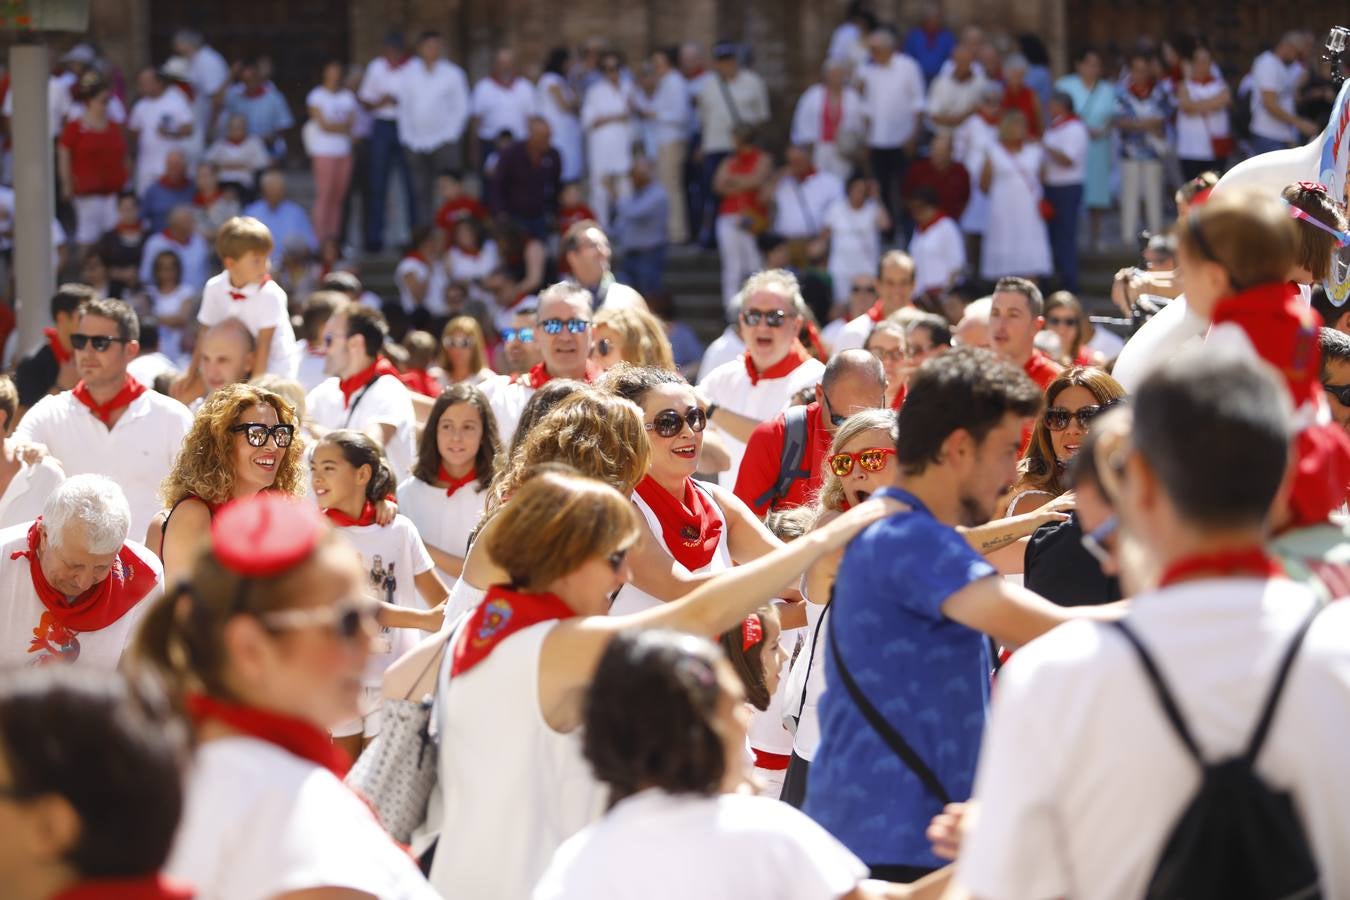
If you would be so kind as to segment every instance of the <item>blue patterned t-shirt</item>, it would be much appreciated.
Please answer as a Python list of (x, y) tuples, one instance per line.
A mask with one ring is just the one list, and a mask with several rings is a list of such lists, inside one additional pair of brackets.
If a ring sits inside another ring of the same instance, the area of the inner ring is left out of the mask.
[[(952, 528), (938, 521), (914, 495), (889, 487), (879, 494), (907, 503), (913, 511), (890, 516), (867, 527), (848, 546), (838, 574), (828, 626), (855, 681), (878, 711), (896, 728), (933, 771), (954, 801), (970, 797), (988, 703), (991, 661), (986, 637), (943, 616), (940, 608), (946, 599), (978, 579), (995, 576), (995, 569)], [(826, 643), (826, 690), (819, 706), (822, 740), (810, 769), (805, 811), (869, 865), (936, 867), (944, 863), (932, 854), (923, 832), (942, 805), (864, 719), (842, 684), (832, 646)]]

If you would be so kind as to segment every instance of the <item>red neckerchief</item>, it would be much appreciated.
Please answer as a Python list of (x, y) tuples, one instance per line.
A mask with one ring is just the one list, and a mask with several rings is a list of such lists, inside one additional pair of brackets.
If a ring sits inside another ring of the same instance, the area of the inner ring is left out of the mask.
[(811, 357), (799, 341), (794, 341), (793, 345), (783, 359), (761, 371), (757, 369), (748, 349), (744, 352), (742, 357), (753, 388), (762, 379), (775, 379), (785, 377)]
[(989, 125), (996, 125), (999, 121), (999, 117), (997, 113), (993, 114), (987, 113), (982, 109), (978, 111), (978, 115)]
[(437, 397), (441, 390), (439, 383), (424, 369), (412, 369), (398, 375), (400, 381), (412, 391), (430, 397)]
[(519, 631), (541, 622), (568, 619), (577, 615), (561, 598), (551, 593), (528, 593), (515, 590), (506, 585), (492, 585), (482, 602), (474, 609), (454, 650), (451, 672), (452, 677), (459, 676), (484, 660), (504, 640)]
[(1154, 87), (1154, 82), (1147, 82), (1143, 84), (1139, 84), (1131, 80), (1128, 85), (1128, 89), (1132, 95), (1141, 100), (1147, 99), (1152, 94)]
[(243, 138), (226, 138), (226, 142), (231, 145), (236, 146), (241, 146), (247, 139), (247, 135)]
[(58, 333), (55, 328), (48, 327), (42, 330), (48, 342), (48, 344), (58, 364), (62, 365), (71, 360), (73, 354), (71, 350), (67, 349), (61, 341)]
[(92, 396), (84, 381), (78, 382), (72, 391), (74, 398), (89, 409), (103, 424), (108, 425), (113, 415), (128, 406), (138, 397), (146, 391), (146, 387), (137, 381), (128, 373), (124, 378), (123, 386), (115, 396), (105, 403), (99, 404)]
[(504, 80), (493, 74), (490, 79), (493, 81), (504, 90), (509, 91), (513, 88), (514, 80)]
[(424, 254), (421, 253), (420, 250), (413, 250), (406, 254), (405, 258), (410, 258), (418, 261), (424, 264), (428, 262)]
[(461, 488), (478, 480), (476, 469), (471, 468), (465, 476), (457, 479), (451, 476), (442, 463), (438, 470), (437, 479), (447, 484), (446, 497), (451, 497)]
[(263, 96), (267, 90), (266, 84), (255, 87), (245, 87), (243, 93), (244, 96), (250, 98), (258, 98)]
[(1051, 121), (1050, 128), (1056, 128), (1066, 123), (1078, 120), (1078, 117), (1072, 113), (1055, 117)]
[(1024, 372), (1043, 390), (1063, 371), (1063, 367), (1056, 363), (1047, 355), (1038, 349), (1033, 349), (1033, 353), (1024, 366)]
[(344, 778), (352, 762), (343, 750), (334, 744), (328, 732), (306, 721), (255, 707), (238, 704), (199, 693), (190, 693), (186, 699), (187, 713), (194, 723), (210, 720), (216, 721), (244, 734), (273, 744), (300, 758), (326, 769), (339, 779)]
[(1187, 556), (1175, 561), (1166, 568), (1159, 580), (1158, 587), (1162, 589), (1178, 582), (1201, 577), (1258, 577), (1266, 579), (1284, 576), (1285, 572), (1280, 563), (1270, 557), (1261, 546), (1253, 546), (1211, 553)]
[(170, 180), (167, 176), (163, 176), (158, 181), (160, 185), (170, 190), (181, 190), (189, 185), (189, 181), (185, 178), (178, 180)]
[(83, 633), (101, 630), (116, 622), (155, 588), (158, 580), (152, 568), (143, 562), (126, 546), (121, 547), (106, 579), (92, 586), (72, 603), (58, 590), (49, 584), (39, 562), (37, 550), (40, 540), (39, 527), (43, 519), (39, 516), (30, 527), (27, 536), (27, 549), (11, 553), (11, 561), (26, 557), (29, 563), (31, 580), (36, 594), (57, 627), (71, 633)]
[(883, 302), (877, 299), (867, 311), (866, 315), (873, 323), (880, 323), (885, 316)]
[(1321, 402), (1323, 395), (1320, 374), (1321, 364), (1318, 331), (1321, 320), (1301, 299), (1298, 286), (1287, 282), (1273, 282), (1256, 286), (1223, 298), (1217, 303), (1211, 315), (1213, 325), (1232, 323), (1241, 328), (1260, 357), (1275, 367), (1284, 378), (1295, 408), (1308, 401)]
[(118, 223), (115, 227), (115, 231), (119, 234), (132, 234), (141, 235), (144, 231), (142, 224), (138, 223)]
[(195, 194), (193, 200), (195, 206), (204, 208), (209, 206), (224, 196), (223, 190), (217, 189), (214, 193), (207, 195), (202, 194), (200, 191)]
[[(541, 361), (533, 366), (527, 373), (522, 373), (512, 376), (512, 383), (524, 383), (536, 390), (551, 381), (554, 376), (548, 372), (545, 363)], [(582, 380), (586, 383), (593, 383), (602, 373), (597, 364), (588, 359)]]
[(927, 223), (918, 226), (918, 231), (922, 233), (926, 232), (939, 222), (948, 217), (940, 211)]
[(830, 92), (826, 89), (822, 105), (822, 112), (820, 140), (825, 143), (834, 143), (839, 125), (842, 119), (843, 109), (842, 111), (843, 101), (842, 95), (836, 100), (831, 98)]
[(375, 523), (376, 519), (375, 509), (373, 503), (367, 499), (364, 504), (358, 518), (353, 518), (340, 510), (335, 508), (328, 508), (323, 510), (324, 515), (333, 522), (336, 527), (357, 527), (368, 526)]
[(190, 237), (184, 240), (180, 240), (176, 237), (166, 228), (160, 233), (167, 239), (174, 243), (184, 247), (188, 246), (190, 242)]
[(891, 410), (899, 411), (903, 404), (907, 393), (907, 385), (902, 385), (897, 393), (895, 398), (891, 404)]
[[(251, 285), (247, 284), (236, 289), (232, 283), (227, 281), (226, 285), (230, 298), (234, 301), (244, 301), (248, 299), (250, 295), (246, 290)], [(270, 274), (265, 274), (257, 284), (259, 289), (271, 280)]]
[(159, 873), (140, 877), (89, 879), (51, 895), (48, 900), (191, 900), (197, 894), (189, 884), (169, 879)]
[(383, 357), (378, 357), (371, 365), (348, 378), (339, 380), (339, 387), (344, 397), (344, 409), (350, 406), (353, 396), (364, 387), (383, 375), (392, 375), (398, 377), (399, 373), (395, 366)]
[(715, 507), (699, 489), (695, 488), (689, 478), (684, 479), (682, 500), (673, 495), (654, 480), (649, 474), (636, 484), (636, 492), (651, 509), (661, 523), (662, 538), (667, 549), (675, 560), (691, 572), (701, 569), (712, 560), (721, 539), (723, 525)]

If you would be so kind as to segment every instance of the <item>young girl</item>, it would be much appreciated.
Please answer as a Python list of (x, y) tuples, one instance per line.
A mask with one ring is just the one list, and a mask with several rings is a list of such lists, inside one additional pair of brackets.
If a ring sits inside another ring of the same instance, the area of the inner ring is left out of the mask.
[(384, 603), (380, 633), (374, 640), (362, 683), (367, 703), (371, 708), (363, 716), (332, 729), (336, 742), (354, 756), (378, 730), (377, 710), (381, 678), (385, 669), (415, 642), (405, 627), (434, 631), (441, 624), (441, 605), (448, 594), (413, 523), (401, 513), (386, 527), (376, 524), (374, 503), (388, 495), (395, 486), (392, 472), (380, 449), (367, 435), (349, 430), (340, 430), (328, 433), (316, 446), (310, 462), (312, 484), (319, 506), (361, 555), (367, 592)]
[[(779, 643), (782, 632), (781, 620), (774, 605), (766, 605), (747, 616), (739, 625), (723, 633), (719, 640), (728, 661), (744, 687), (746, 702), (750, 707), (761, 712), (767, 711), (781, 681), (783, 670), (789, 656)], [(769, 795), (761, 791), (761, 795), (776, 797), (781, 790), (781, 781)], [(748, 761), (753, 765), (754, 755), (753, 749), (747, 740)]]
[(494, 415), (484, 394), (470, 385), (455, 385), (440, 393), (431, 410), (420, 440), (418, 458), (412, 475), (398, 486), (398, 499), (403, 512), (417, 528), (444, 584), (452, 584), (461, 575), (470, 535), (479, 522), (489, 487), (499, 466), (500, 449)]
[(163, 251), (156, 256), (152, 264), (153, 282), (145, 288), (151, 311), (158, 321), (160, 329), (160, 351), (180, 365), (192, 356), (190, 350), (184, 346), (184, 336), (192, 332), (193, 308), (196, 301), (196, 294), (192, 287), (182, 283), (182, 265), (179, 256), (171, 251)]

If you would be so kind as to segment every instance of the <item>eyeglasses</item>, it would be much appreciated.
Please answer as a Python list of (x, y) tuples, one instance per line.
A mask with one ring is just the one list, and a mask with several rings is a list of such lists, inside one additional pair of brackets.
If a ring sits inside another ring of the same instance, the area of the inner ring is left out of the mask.
[(873, 295), (877, 294), (877, 288), (873, 285), (868, 284), (864, 285), (859, 285), (855, 284), (850, 286), (850, 293), (863, 293)]
[(760, 310), (744, 310), (741, 317), (743, 323), (748, 326), (755, 327), (763, 323), (772, 328), (781, 328), (789, 315), (783, 310), (764, 311)]
[(1051, 317), (1046, 319), (1047, 326), (1056, 327), (1077, 327), (1079, 322), (1076, 317), (1070, 318)]
[(560, 334), (564, 327), (572, 334), (581, 334), (586, 332), (593, 323), (589, 320), (574, 318), (564, 320), (557, 318), (541, 320), (540, 325), (545, 333), (549, 335), (555, 335)]
[(907, 357), (907, 353), (905, 349), (900, 347), (889, 349), (875, 348), (874, 346), (870, 351), (876, 358), (884, 362), (899, 362)]
[(887, 457), (896, 455), (896, 450), (892, 448), (869, 448), (855, 453), (839, 453), (828, 457), (827, 462), (832, 473), (841, 478), (846, 477), (853, 471), (855, 460), (864, 472), (879, 472), (885, 468)]
[(695, 433), (701, 432), (706, 428), (707, 420), (704, 410), (697, 407), (691, 407), (683, 416), (675, 409), (663, 409), (655, 415), (652, 422), (644, 424), (645, 430), (654, 432), (662, 438), (670, 438), (676, 436), (681, 430), (683, 425), (687, 423), (690, 429)]
[(630, 548), (626, 547), (609, 554), (606, 558), (606, 561), (614, 572), (617, 574), (623, 565)]
[(367, 600), (341, 603), (329, 606), (283, 610), (264, 613), (259, 616), (260, 621), (266, 626), (274, 630), (299, 630), (309, 628), (329, 628), (336, 637), (351, 642), (364, 632), (374, 631), (378, 626), (379, 603)]
[(467, 349), (474, 347), (474, 339), (468, 336), (458, 335), (445, 338), (442, 343), (446, 348)]
[(912, 345), (908, 345), (904, 354), (906, 358), (913, 359), (930, 353), (936, 348)]
[(284, 449), (290, 446), (294, 438), (295, 426), (288, 424), (278, 424), (270, 427), (262, 423), (243, 423), (230, 427), (229, 432), (234, 433), (244, 433), (247, 443), (251, 446), (260, 448), (265, 446), (270, 436), (278, 449)]
[(1328, 384), (1323, 386), (1325, 391), (1333, 396), (1344, 406), (1350, 407), (1350, 385), (1332, 385)]
[(1112, 558), (1111, 552), (1105, 546), (1104, 542), (1110, 539), (1118, 529), (1119, 522), (1116, 516), (1112, 515), (1095, 529), (1082, 535), (1080, 542), (1084, 549), (1092, 555), (1100, 565), (1105, 566), (1110, 565)]
[(593, 347), (593, 354), (602, 357), (608, 356), (614, 347), (614, 342), (609, 338), (602, 338)]
[(503, 341), (508, 343), (518, 341), (521, 343), (532, 343), (534, 340), (534, 333), (532, 328), (526, 327), (520, 328), (506, 328), (501, 331)]
[(1086, 406), (1072, 412), (1062, 407), (1049, 407), (1044, 414), (1044, 420), (1047, 427), (1052, 431), (1061, 431), (1067, 428), (1071, 420), (1076, 419), (1080, 427), (1085, 430), (1089, 428), (1090, 422), (1099, 415), (1114, 406), (1116, 402), (1111, 402), (1106, 404)]
[(1338, 243), (1338, 247), (1345, 247), (1350, 244), (1350, 233), (1340, 231), (1320, 221), (1304, 210), (1285, 201), (1291, 217), (1302, 220), (1335, 237)]
[(114, 343), (126, 344), (130, 341), (126, 338), (100, 335), (93, 336), (75, 332), (70, 338), (72, 347), (76, 350), (83, 350), (89, 345), (97, 352), (104, 352)]

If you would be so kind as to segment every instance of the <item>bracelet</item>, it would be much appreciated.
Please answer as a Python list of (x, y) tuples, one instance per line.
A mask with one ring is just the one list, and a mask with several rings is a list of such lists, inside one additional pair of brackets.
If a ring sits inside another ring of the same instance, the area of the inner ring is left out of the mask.
[(711, 402), (707, 404), (705, 411), (705, 417), (708, 421), (712, 420), (714, 413), (719, 407), (718, 403)]

